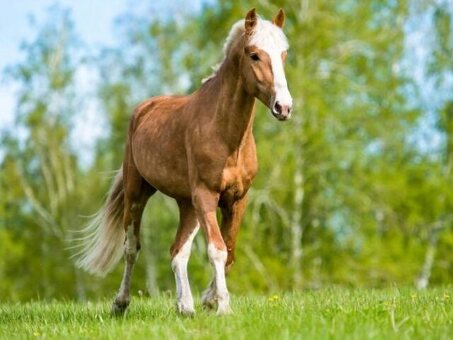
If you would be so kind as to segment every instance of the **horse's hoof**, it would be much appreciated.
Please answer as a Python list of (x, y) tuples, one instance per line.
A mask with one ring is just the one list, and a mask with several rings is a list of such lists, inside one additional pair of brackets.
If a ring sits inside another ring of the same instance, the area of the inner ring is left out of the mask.
[(229, 296), (230, 295), (226, 294), (222, 296), (218, 296), (216, 300), (217, 300), (217, 309), (216, 314), (219, 315), (228, 315), (233, 313), (230, 307), (230, 305), (229, 300), (230, 302)]
[(193, 309), (182, 309), (178, 308), (178, 313), (179, 315), (184, 317), (193, 318), (195, 315), (195, 310)]
[(204, 300), (202, 303), (203, 308), (208, 310), (212, 310), (216, 308), (216, 304), (217, 305), (215, 300)]
[(205, 310), (212, 310), (216, 309), (216, 307), (215, 303), (207, 302), (205, 303), (202, 304), (202, 305)]
[(114, 301), (112, 305), (111, 312), (112, 315), (115, 316), (120, 316), (124, 315), (126, 311), (129, 304), (129, 302), (124, 302)]
[(216, 308), (217, 304), (216, 298), (214, 297), (212, 292), (209, 290), (208, 290), (202, 294), (202, 304), (203, 308), (212, 310)]
[(192, 318), (195, 314), (195, 310), (193, 307), (193, 303), (191, 304), (184, 304), (180, 302), (177, 302), (176, 305), (176, 311), (177, 311), (179, 315), (188, 317)]
[(229, 305), (225, 305), (223, 306), (219, 304), (218, 308), (216, 312), (216, 315), (220, 316), (225, 315), (229, 315), (233, 314), (233, 312)]

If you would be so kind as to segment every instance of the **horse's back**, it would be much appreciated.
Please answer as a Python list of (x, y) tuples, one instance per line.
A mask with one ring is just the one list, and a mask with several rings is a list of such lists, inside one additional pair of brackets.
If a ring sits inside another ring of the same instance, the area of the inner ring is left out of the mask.
[(141, 124), (145, 122), (150, 125), (156, 124), (163, 120), (169, 120), (167, 119), (177, 118), (183, 107), (189, 100), (190, 96), (172, 95), (165, 96), (158, 96), (149, 98), (140, 103), (135, 109), (131, 118), (131, 126), (134, 131)]

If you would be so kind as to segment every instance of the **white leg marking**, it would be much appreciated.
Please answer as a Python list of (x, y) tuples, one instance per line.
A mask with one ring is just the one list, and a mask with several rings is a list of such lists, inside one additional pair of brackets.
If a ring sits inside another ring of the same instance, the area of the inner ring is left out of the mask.
[(225, 272), (225, 266), (227, 258), (227, 251), (218, 249), (212, 244), (208, 244), (208, 253), (209, 259), (214, 268), (215, 274), (214, 281), (215, 291), (215, 295), (217, 302), (217, 314), (227, 314), (232, 312), (229, 305), (229, 294), (226, 283)]
[(192, 242), (197, 233), (199, 229), (198, 225), (192, 232), (189, 236), (187, 240), (181, 248), (176, 256), (172, 260), (171, 264), (175, 275), (176, 286), (177, 300), (177, 307), (179, 312), (183, 314), (191, 315), (195, 313), (193, 299), (188, 278), (187, 267), (191, 251)]

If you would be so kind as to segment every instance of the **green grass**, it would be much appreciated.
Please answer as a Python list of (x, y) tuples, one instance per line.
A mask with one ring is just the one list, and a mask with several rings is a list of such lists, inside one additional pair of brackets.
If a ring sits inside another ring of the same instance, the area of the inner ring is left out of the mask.
[(385, 338), (420, 339), (453, 339), (453, 288), (432, 289), (420, 292), (411, 289), (361, 290), (333, 289), (267, 296), (232, 296), (233, 315), (218, 317), (211, 312), (202, 310), (197, 300), (197, 315), (193, 318), (182, 318), (175, 313), (173, 298), (166, 296), (151, 298), (134, 297), (128, 312), (124, 317), (113, 317), (109, 315), (110, 301), (80, 303), (70, 302), (33, 302), (22, 304), (9, 304), (5, 303), (0, 305), (0, 337), (5, 339), (40, 338), (89, 338), (134, 339), (146, 338), (167, 339), (171, 338), (224, 339), (320, 339), (328, 338), (349, 339)]

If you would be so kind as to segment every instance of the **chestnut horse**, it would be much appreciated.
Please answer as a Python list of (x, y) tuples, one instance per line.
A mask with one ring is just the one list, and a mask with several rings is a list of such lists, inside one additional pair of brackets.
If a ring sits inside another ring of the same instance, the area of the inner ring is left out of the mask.
[[(133, 113), (130, 123), (123, 165), (116, 177), (103, 207), (87, 227), (90, 234), (85, 239), (81, 256), (77, 262), (78, 266), (90, 272), (104, 275), (112, 269), (124, 252), (125, 268), (120, 288), (112, 307), (112, 313), (123, 313), (129, 304), (131, 274), (140, 246), (139, 236), (142, 213), (150, 196), (159, 191), (175, 199), (179, 208), (180, 222), (171, 251), (171, 265), (175, 275), (177, 296), (177, 309), (182, 315), (194, 315), (194, 304), (188, 280), (187, 268), (192, 242), (200, 226), (206, 236), (208, 257), (214, 269), (214, 278), (203, 295), (202, 302), (205, 307), (216, 308), (218, 314), (230, 313), (229, 298), (225, 275), (233, 264), (236, 239), (246, 204), (246, 194), (257, 171), (257, 160), (255, 143), (252, 131), (254, 117), (255, 97), (263, 102), (278, 120), (283, 121), (291, 117), (292, 99), (288, 89), (284, 71), (284, 64), (288, 47), (287, 40), (282, 30), (285, 18), (284, 12), (280, 9), (272, 22), (261, 19), (252, 8), (247, 14), (245, 19), (234, 24), (224, 46), (224, 59), (213, 75), (206, 79), (197, 91), (187, 96), (162, 96), (150, 98), (139, 105)], [(219, 227), (215, 212), (219, 206), (222, 214), (222, 222)]]

